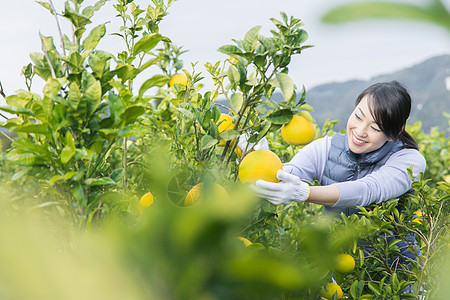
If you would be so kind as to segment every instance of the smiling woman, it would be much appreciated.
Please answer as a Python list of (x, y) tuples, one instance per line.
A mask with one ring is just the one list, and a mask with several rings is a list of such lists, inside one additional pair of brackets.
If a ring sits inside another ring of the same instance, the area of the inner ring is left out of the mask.
[[(379, 203), (411, 192), (411, 182), (417, 180), (420, 173), (424, 172), (426, 164), (424, 157), (419, 153), (416, 143), (404, 129), (411, 107), (411, 99), (409, 93), (400, 83), (394, 81), (375, 84), (366, 89), (357, 97), (356, 106), (348, 120), (346, 133), (319, 139), (301, 149), (279, 172), (278, 176), (282, 183), (270, 183), (257, 180), (255, 190), (275, 205), (286, 204), (292, 201), (301, 202), (306, 201), (323, 205), (326, 212), (349, 215), (359, 212), (358, 206), (367, 206), (373, 203)], [(321, 186), (309, 186), (303, 181), (312, 182), (318, 180)], [(407, 171), (412, 165), (412, 179)]]
[[(323, 205), (324, 211), (329, 214), (339, 216), (343, 213), (348, 216), (360, 214), (358, 206), (368, 206), (374, 203), (379, 203), (413, 193), (411, 183), (419, 179), (419, 174), (425, 170), (426, 163), (414, 140), (404, 129), (411, 107), (411, 99), (409, 93), (400, 83), (395, 81), (375, 84), (366, 89), (357, 97), (356, 106), (348, 120), (345, 134), (338, 134), (318, 139), (304, 147), (277, 173), (277, 177), (282, 182), (276, 183), (258, 180), (252, 188), (262, 197), (276, 205), (307, 201), (313, 203)], [(399, 259), (401, 263), (405, 263), (405, 257), (414, 259), (414, 254), (408, 249), (406, 241), (397, 241), (400, 252)], [(309, 186), (306, 182), (316, 181), (320, 182), (320, 186)], [(393, 238), (392, 234), (387, 236), (388, 240)], [(409, 173), (409, 167), (412, 171), (412, 179)]]

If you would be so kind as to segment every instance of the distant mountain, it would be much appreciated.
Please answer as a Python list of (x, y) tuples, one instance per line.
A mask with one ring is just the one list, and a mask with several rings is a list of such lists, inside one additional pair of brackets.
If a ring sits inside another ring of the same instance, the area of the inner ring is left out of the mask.
[[(306, 98), (307, 103), (314, 107), (314, 111), (313, 115), (320, 127), (328, 117), (331, 120), (340, 120), (335, 129), (344, 128), (348, 117), (353, 110), (355, 99), (365, 88), (374, 83), (379, 82), (396, 80), (405, 85), (412, 97), (412, 106), (411, 115), (408, 123), (412, 124), (418, 121), (422, 121), (422, 128), (425, 132), (429, 132), (430, 128), (437, 126), (441, 131), (446, 131), (448, 127), (448, 120), (443, 114), (443, 112), (450, 113), (450, 90), (447, 90), (446, 81), (450, 80), (450, 55), (444, 55), (431, 58), (423, 62), (408, 68), (389, 74), (378, 76), (366, 81), (359, 80), (355, 80), (338, 83), (330, 83), (317, 86), (307, 91)], [(281, 98), (278, 94), (277, 97)]]

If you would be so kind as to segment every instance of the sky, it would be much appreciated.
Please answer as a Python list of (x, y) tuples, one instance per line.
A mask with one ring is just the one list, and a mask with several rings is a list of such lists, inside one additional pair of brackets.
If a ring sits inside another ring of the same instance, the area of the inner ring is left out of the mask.
[[(188, 52), (181, 56), (188, 71), (192, 71), (191, 63), (197, 63), (196, 71), (203, 72), (205, 88), (213, 85), (208, 75), (203, 68), (204, 63), (222, 61), (227, 57), (216, 49), (222, 46), (233, 43), (232, 39), (242, 40), (246, 32), (253, 27), (258, 25), (262, 26), (261, 34), (270, 36), (269, 30), (275, 28), (269, 18), (280, 18), (280, 11), (302, 20), (309, 37), (306, 43), (314, 46), (295, 56), (289, 67), (289, 75), (298, 87), (305, 86), (307, 90), (320, 84), (332, 82), (341, 82), (353, 79), (367, 80), (375, 76), (392, 72), (414, 65), (436, 55), (450, 54), (450, 35), (446, 30), (431, 24), (415, 22), (383, 21), (361, 21), (344, 24), (323, 24), (320, 19), (323, 14), (336, 5), (354, 0), (229, 0), (225, 1), (203, 0), (178, 0), (169, 8), (169, 14), (160, 25), (160, 32)], [(33, 52), (41, 52), (39, 33), (45, 36), (55, 36), (55, 43), (59, 40), (55, 19), (48, 11), (32, 0), (3, 1), (0, 13), (0, 81), (6, 94), (13, 94), (16, 90), (25, 88), (24, 79), (21, 75), (22, 67), (30, 62), (29, 54)], [(107, 21), (107, 36), (99, 47), (113, 53), (121, 52), (123, 45), (120, 38), (108, 35), (115, 31), (114, 11), (112, 7), (116, 0), (110, 0), (102, 11), (95, 16), (95, 26)], [(37, 79), (33, 87), (33, 92), (42, 93), (42, 84)], [(58, 11), (63, 10), (64, 0), (52, 0)], [(69, 33), (68, 21), (60, 20), (63, 25), (63, 32)], [(425, 0), (396, 0), (402, 2), (421, 3)], [(135, 0), (143, 8), (150, 2)], [(93, 1), (85, 0), (86, 4), (92, 5)], [(445, 0), (445, 5), (450, 6), (450, 0)]]

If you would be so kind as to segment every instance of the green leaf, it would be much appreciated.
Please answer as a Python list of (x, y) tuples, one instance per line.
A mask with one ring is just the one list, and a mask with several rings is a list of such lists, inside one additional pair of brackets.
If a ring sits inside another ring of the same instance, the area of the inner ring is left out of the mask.
[(122, 168), (118, 168), (120, 169), (114, 169), (116, 170), (112, 171), (111, 176), (110, 174), (111, 179), (117, 182), (121, 180), (123, 178), (124, 174), (124, 169)]
[(306, 94), (306, 90), (304, 85), (303, 84), (301, 96), (299, 98), (296, 106), (299, 106), (300, 110), (303, 104), (305, 104)]
[(83, 207), (86, 207), (87, 201), (82, 184), (79, 182), (75, 182), (73, 188), (73, 195), (77, 203)]
[(128, 106), (120, 115), (120, 119), (124, 121), (126, 125), (133, 123), (138, 117), (145, 113), (145, 109), (143, 106), (137, 105), (130, 105), (132, 106)]
[(22, 107), (26, 107), (28, 103), (34, 100), (40, 101), (38, 100), (41, 100), (39, 96), (30, 92), (18, 91), (18, 94), (13, 95), (6, 97), (6, 104), (12, 106)]
[(54, 15), (54, 12), (49, 3), (39, 1), (35, 1), (39, 4), (50, 11), (51, 14)]
[(160, 34), (154, 33), (152, 34), (148, 34), (144, 36), (135, 44), (134, 49), (134, 54), (136, 55), (140, 53), (141, 52), (147, 52), (151, 50), (161, 41), (162, 37)]
[(140, 70), (135, 68), (135, 67), (130, 65), (118, 64), (116, 70), (117, 75), (122, 81), (123, 82), (127, 81), (127, 80), (135, 78), (140, 72)]
[(97, 108), (100, 105), (102, 93), (101, 88), (101, 83), (97, 80), (96, 80), (94, 76), (84, 71), (82, 81), (84, 89), (84, 92), (79, 105), (79, 108), (86, 116), (90, 116)]
[(294, 84), (292, 80), (287, 74), (283, 73), (280, 73), (276, 75), (276, 77), (277, 81), (282, 94), (284, 99), (287, 101), (292, 97), (293, 92), (294, 88)]
[(7, 154), (7, 156), (8, 160), (12, 161), (22, 166), (31, 166), (35, 165), (38, 160), (38, 156), (36, 154), (32, 153), (21, 153), (16, 151), (12, 151)]
[(63, 175), (56, 175), (52, 177), (49, 181), (49, 184), (52, 185), (56, 182), (58, 181), (65, 180), (65, 181), (70, 179), (75, 175), (78, 173), (73, 171), (71, 172), (69, 172)]
[(1, 108), (0, 106), (0, 110), (13, 114), (14, 114), (21, 115), (19, 114), (28, 115), (34, 115), (33, 111), (27, 108), (11, 106), (2, 106)]
[(98, 44), (101, 39), (105, 35), (106, 31), (105, 25), (103, 24), (93, 28), (89, 34), (84, 41), (82, 46), (84, 50), (93, 50)]
[(258, 40), (258, 35), (259, 31), (261, 28), (261, 26), (255, 26), (247, 32), (244, 38), (243, 42), (244, 48), (246, 51), (253, 52), (256, 48)]
[(264, 47), (268, 52), (269, 50), (269, 54), (272, 55), (275, 53), (276, 53), (277, 49), (272, 39), (270, 38), (265, 37), (261, 35), (260, 35), (258, 39), (260, 42)]
[(32, 53), (31, 52), (30, 57), (34, 65), (34, 72), (44, 80), (46, 81), (53, 76), (52, 75), (52, 74), (47, 61), (43, 53)]
[(309, 37), (307, 32), (305, 30), (301, 29), (297, 30), (296, 29), (295, 36), (295, 45), (300, 45), (300, 44), (305, 42), (308, 38)]
[(65, 138), (65, 145), (61, 153), (60, 159), (63, 164), (67, 164), (74, 155), (76, 152), (76, 150), (73, 135), (72, 137), (71, 131), (67, 131)]
[(349, 292), (349, 293), (352, 297), (352, 299), (357, 299), (358, 297), (357, 293), (357, 289), (358, 281), (354, 281), (351, 286)]
[(42, 35), (40, 36), (42, 41), (43, 49), (47, 52), (54, 50), (56, 51), (56, 48), (54, 44), (54, 40), (53, 37), (49, 36), (50, 37), (42, 36)]
[(46, 134), (50, 132), (49, 129), (48, 124), (29, 124), (25, 125), (19, 126), (14, 129), (15, 132), (31, 133), (40, 134)]
[(63, 14), (64, 17), (70, 20), (73, 25), (74, 25), (76, 29), (83, 27), (86, 25), (91, 23), (90, 19), (84, 15), (80, 14), (75, 11), (70, 7), (69, 2), (65, 2), (65, 10)]
[(219, 48), (218, 51), (228, 55), (235, 54), (243, 54), (243, 52), (237, 46), (231, 45), (226, 45)]
[(293, 112), (289, 109), (281, 109), (275, 111), (266, 117), (267, 120), (274, 124), (276, 124), (280, 125), (285, 124), (291, 121), (293, 117)]
[(234, 130), (230, 129), (223, 131), (220, 135), (220, 140), (222, 141), (226, 141), (239, 138), (240, 134), (240, 133)]
[(141, 96), (149, 89), (156, 86), (161, 87), (168, 83), (170, 80), (171, 79), (167, 76), (158, 74), (145, 81), (142, 85), (139, 90), (139, 97), (143, 97)]
[(240, 77), (239, 73), (234, 66), (230, 66), (227, 72), (228, 78), (231, 84), (234, 84), (239, 83), (240, 79)]
[(74, 52), (73, 54), (72, 52), (68, 58), (63, 58), (63, 62), (64, 61), (68, 64), (69, 68), (75, 72), (79, 72), (78, 71), (82, 66), (84, 62), (85, 58), (86, 57), (82, 57), (78, 52)]
[(117, 183), (112, 179), (108, 177), (105, 177), (101, 178), (90, 178), (86, 179), (85, 183), (89, 186), (107, 185), (117, 185)]
[(67, 97), (68, 104), (71, 109), (76, 110), (81, 100), (81, 94), (80, 89), (77, 83), (73, 82), (72, 82), (69, 87), (68, 98)]
[(83, 14), (84, 15), (88, 17), (92, 17), (95, 11), (97, 11), (109, 0), (99, 0), (92, 6), (88, 6), (85, 8), (84, 8), (82, 12)]
[(43, 91), (44, 93), (44, 97), (47, 97), (53, 100), (54, 97), (58, 95), (59, 92), (61, 87), (61, 83), (57, 80), (52, 78), (50, 78), (45, 85)]
[(121, 113), (122, 113), (124, 109), (124, 105), (120, 100), (120, 99), (117, 95), (112, 92), (108, 95), (109, 108), (110, 108), (111, 117), (114, 121), (114, 123), (116, 123), (120, 120), (119, 117)]
[(230, 101), (231, 107), (235, 112), (239, 112), (240, 108), (241, 109), (243, 102), (243, 95), (240, 93), (233, 93), (230, 97)]
[(311, 106), (307, 104), (304, 104), (300, 106), (299, 107), (298, 109), (309, 111), (314, 112), (314, 108)]
[(380, 288), (379, 288), (377, 284), (374, 283), (369, 281), (368, 283), (368, 287), (378, 296), (381, 296), (382, 293)]
[(158, 57), (151, 59), (142, 65), (139, 69), (140, 73), (141, 72), (146, 69), (152, 66), (161, 61), (162, 58), (158, 56)]
[(195, 120), (195, 117), (193, 113), (187, 109), (179, 107), (174, 107), (174, 109), (178, 111), (188, 118), (188, 119), (192, 121)]
[(209, 135), (206, 135), (202, 137), (200, 144), (200, 150), (205, 150), (210, 148), (214, 146), (218, 143), (218, 140), (213, 138), (213, 137)]

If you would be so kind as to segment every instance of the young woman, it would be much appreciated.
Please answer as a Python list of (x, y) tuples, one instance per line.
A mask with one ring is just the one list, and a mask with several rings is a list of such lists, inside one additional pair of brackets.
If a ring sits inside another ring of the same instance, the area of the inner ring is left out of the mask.
[[(299, 150), (292, 160), (284, 165), (277, 175), (281, 182), (275, 183), (258, 180), (253, 188), (259, 195), (276, 205), (287, 204), (292, 201), (301, 202), (306, 201), (323, 205), (325, 212), (350, 215), (358, 212), (357, 206), (366, 206), (392, 199), (411, 192), (411, 182), (417, 180), (420, 172), (424, 172), (426, 165), (425, 159), (419, 152), (416, 142), (404, 129), (411, 110), (411, 97), (405, 88), (398, 82), (377, 83), (369, 87), (358, 96), (355, 108), (347, 122), (346, 133), (318, 139)], [(312, 182), (317, 179), (321, 186), (310, 186), (305, 182)], [(407, 171), (412, 166), (412, 179)]]

